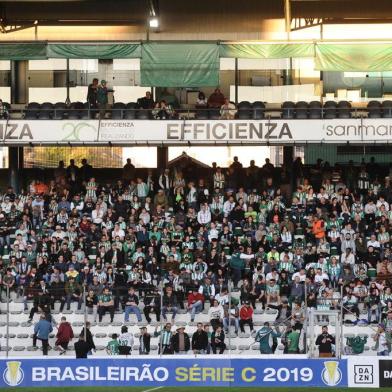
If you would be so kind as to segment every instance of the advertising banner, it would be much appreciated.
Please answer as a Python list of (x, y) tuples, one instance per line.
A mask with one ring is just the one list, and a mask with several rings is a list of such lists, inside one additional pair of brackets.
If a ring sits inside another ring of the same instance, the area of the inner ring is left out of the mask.
[(237, 358), (229, 359), (208, 358), (170, 358), (163, 359), (155, 358), (121, 358), (58, 359), (43, 358), (38, 359), (18, 359), (0, 360), (0, 388), (7, 387), (68, 386), (72, 387), (83, 386), (136, 386), (147, 387), (170, 386), (238, 386), (255, 387), (259, 386), (268, 387), (312, 386), (317, 387), (347, 387), (347, 361), (330, 359), (241, 359)]
[(347, 358), (348, 364), (347, 366), (348, 370), (348, 386), (351, 387), (362, 388), (360, 387), (366, 388), (373, 387), (377, 388), (381, 386), (379, 382), (379, 361), (378, 357), (364, 356), (352, 356)]
[(382, 387), (392, 387), (392, 358), (390, 359), (380, 359), (379, 362), (379, 386)]
[(339, 143), (388, 143), (392, 138), (392, 119), (374, 119), (288, 120), (280, 119), (248, 120), (24, 120), (0, 120), (0, 141), (7, 145), (52, 144), (86, 144), (90, 145), (112, 143), (124, 145), (190, 145), (246, 145), (255, 144), (259, 145), (276, 144)]
[(56, 144), (66, 144), (70, 143), (77, 144), (89, 143), (97, 140), (99, 124), (99, 120), (13, 120), (5, 121), (0, 121), (0, 140), (7, 144), (27, 144), (31, 143)]

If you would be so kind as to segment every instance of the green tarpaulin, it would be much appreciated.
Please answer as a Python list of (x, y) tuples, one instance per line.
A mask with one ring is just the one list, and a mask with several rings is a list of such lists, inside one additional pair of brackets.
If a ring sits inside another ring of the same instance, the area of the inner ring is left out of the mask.
[(47, 58), (46, 49), (46, 43), (32, 43), (14, 44), (10, 44), (6, 43), (4, 44), (0, 44), (0, 60), (38, 60)]
[(302, 44), (220, 44), (220, 57), (232, 57), (253, 59), (256, 58), (277, 58), (314, 57), (314, 48), (312, 43), (306, 43)]
[(317, 70), (330, 71), (355, 71), (361, 72), (372, 71), (392, 71), (392, 44), (324, 44), (320, 43), (315, 45), (315, 67)]
[(140, 44), (105, 44), (101, 45), (87, 44), (48, 44), (47, 49), (47, 58), (81, 58), (86, 59), (90, 58), (97, 59), (114, 59), (119, 58), (123, 59), (128, 58), (139, 58), (141, 54)]
[(215, 86), (219, 85), (219, 54), (218, 45), (214, 43), (147, 43), (142, 45), (141, 72), (141, 86), (171, 87), (186, 87)]

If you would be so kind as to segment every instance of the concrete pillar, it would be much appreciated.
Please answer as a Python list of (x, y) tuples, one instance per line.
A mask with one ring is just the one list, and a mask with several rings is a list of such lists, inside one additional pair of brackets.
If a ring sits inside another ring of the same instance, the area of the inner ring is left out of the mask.
[(158, 172), (159, 172), (163, 169), (167, 168), (168, 160), (169, 162), (168, 155), (168, 147), (157, 147), (157, 164)]
[[(28, 66), (28, 61), (11, 61), (11, 104), (24, 104), (28, 102), (27, 74)], [(9, 147), (9, 184), (17, 191), (19, 191), (19, 180), (22, 176), (24, 155), (23, 147)]]

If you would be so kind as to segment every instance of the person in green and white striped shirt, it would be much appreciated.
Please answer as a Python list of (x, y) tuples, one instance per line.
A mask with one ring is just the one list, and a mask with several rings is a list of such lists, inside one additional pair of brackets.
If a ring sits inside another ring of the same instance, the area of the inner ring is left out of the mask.
[(173, 336), (173, 332), (171, 331), (172, 327), (171, 323), (166, 323), (164, 327), (161, 331), (158, 332), (158, 326), (156, 326), (154, 333), (154, 337), (156, 337), (160, 336), (159, 345), (159, 353), (160, 355), (162, 349), (162, 355), (169, 355), (173, 354), (172, 340)]

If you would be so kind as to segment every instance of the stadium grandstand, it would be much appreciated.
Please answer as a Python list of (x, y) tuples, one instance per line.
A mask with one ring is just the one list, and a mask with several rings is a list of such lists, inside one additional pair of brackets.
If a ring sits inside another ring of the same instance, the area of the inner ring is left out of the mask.
[(56, 391), (121, 387), (125, 391), (181, 390), (223, 387), (232, 389), (274, 387), (392, 387), (392, 135), (392, 5), (390, 1), (336, 0), (223, 1), (139, 0), (1, 0), (0, 5), (0, 321), (0, 389)]

